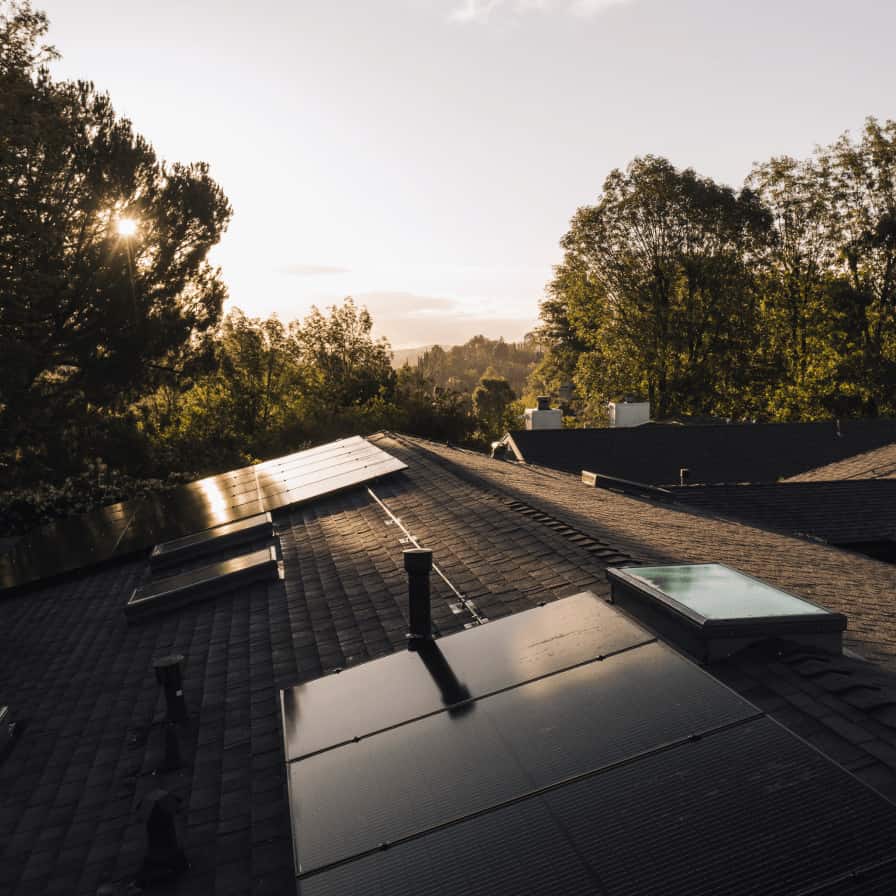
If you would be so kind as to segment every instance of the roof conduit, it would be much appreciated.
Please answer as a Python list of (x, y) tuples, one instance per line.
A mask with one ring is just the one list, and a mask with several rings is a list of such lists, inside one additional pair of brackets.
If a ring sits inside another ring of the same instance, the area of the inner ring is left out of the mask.
[(603, 488), (634, 497), (646, 498), (651, 500), (667, 502), (674, 501), (674, 494), (666, 489), (622, 478), (582, 470), (581, 476), (582, 482), (589, 487), (598, 488)]
[(154, 580), (135, 589), (124, 608), (129, 621), (170, 611), (200, 600), (204, 600), (255, 582), (274, 580), (281, 577), (275, 545), (177, 575)]

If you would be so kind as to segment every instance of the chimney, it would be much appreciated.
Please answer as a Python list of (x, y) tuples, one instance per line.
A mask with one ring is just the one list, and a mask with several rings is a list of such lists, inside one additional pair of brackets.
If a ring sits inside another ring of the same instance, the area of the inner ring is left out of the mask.
[(680, 485), (684, 486), (688, 484), (690, 480), (690, 472), (689, 468), (680, 468)]
[(432, 550), (415, 548), (403, 551), (405, 569), (408, 574), (409, 614), (410, 623), (408, 638), (412, 640), (430, 640), (432, 636), (430, 593), (430, 574), (432, 567)]
[(525, 430), (547, 430), (562, 429), (563, 424), (562, 415), (562, 410), (550, 408), (550, 396), (538, 396), (536, 408), (526, 408), (525, 413)]
[(628, 396), (621, 401), (612, 401), (608, 403), (609, 419), (609, 427), (630, 427), (644, 424), (650, 422), (650, 405), (649, 401), (644, 402), (631, 400)]
[(184, 699), (181, 667), (184, 660), (183, 655), (175, 654), (156, 659), (153, 664), (157, 681), (164, 688), (167, 708), (167, 719), (169, 723), (183, 722), (188, 718)]

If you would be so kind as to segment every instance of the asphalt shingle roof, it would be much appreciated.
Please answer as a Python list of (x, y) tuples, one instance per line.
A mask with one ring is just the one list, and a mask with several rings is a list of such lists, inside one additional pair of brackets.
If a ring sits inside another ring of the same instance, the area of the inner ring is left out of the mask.
[(674, 489), (675, 500), (686, 505), (733, 517), (760, 526), (788, 532), (808, 534), (834, 544), (841, 544), (896, 539), (896, 480), (810, 481), (801, 480), (777, 483), (728, 485), (688, 486)]
[[(0, 664), (0, 698), (23, 728), (0, 766), (0, 893), (124, 893), (138, 870), (146, 837), (138, 808), (146, 793), (161, 786), (180, 796), (184, 847), (193, 867), (182, 880), (162, 893), (286, 893), (294, 886), (278, 701), (280, 689), (405, 647), (407, 585), (400, 552), (408, 546), (406, 531), (430, 549), (452, 586), (485, 617), (495, 618), (585, 590), (607, 596), (606, 567), (630, 561), (724, 562), (850, 616), (846, 645), (876, 665), (845, 657), (838, 660), (854, 676), (871, 676), (875, 683), (849, 694), (833, 687), (843, 675), (816, 676), (767, 656), (728, 663), (721, 675), (757, 703), (766, 696), (792, 726), (820, 724), (818, 743), (830, 756), (844, 750), (858, 775), (891, 796), (896, 778), (896, 622), (890, 609), (896, 589), (896, 569), (811, 542), (583, 486), (575, 475), (495, 461), (473, 453), (397, 436), (380, 435), (372, 441), (408, 464), (408, 469), (369, 486), (352, 490), (274, 515), (285, 576), (128, 627), (122, 609), (131, 591), (147, 574), (142, 556), (0, 599), (0, 628), (6, 636)], [(184, 686), (190, 720), (182, 735), (183, 768), (162, 772), (164, 700), (153, 675), (152, 659), (178, 651), (186, 656)], [(461, 631), (472, 619), (453, 589), (433, 575), (433, 618), (440, 634)]]
[(679, 469), (689, 468), (691, 483), (750, 482), (771, 482), (896, 443), (896, 420), (882, 420), (805, 423), (686, 425), (649, 423), (641, 426), (620, 428), (514, 431), (509, 434), (518, 453), (525, 462), (577, 474), (584, 470), (656, 485), (679, 484)]
[(896, 478), (896, 444), (889, 444), (847, 458), (824, 465), (790, 477), (788, 481), (820, 481), (870, 479), (878, 480)]

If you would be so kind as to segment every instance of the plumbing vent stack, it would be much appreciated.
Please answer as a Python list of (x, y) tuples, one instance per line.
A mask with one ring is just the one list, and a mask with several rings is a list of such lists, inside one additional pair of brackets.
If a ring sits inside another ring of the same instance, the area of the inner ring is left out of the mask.
[(147, 837), (147, 850), (137, 880), (138, 885), (144, 888), (176, 877), (188, 869), (189, 864), (179, 842), (175, 819), (175, 812), (180, 801), (178, 797), (165, 790), (158, 789), (150, 792), (140, 803), (141, 817), (145, 820)]
[(409, 639), (421, 639), (430, 640), (432, 635), (430, 588), (430, 574), (432, 567), (432, 550), (416, 548), (403, 551), (405, 569), (408, 575), (409, 610), (410, 628), (408, 635)]
[(181, 668), (185, 657), (175, 654), (156, 659), (153, 664), (157, 681), (164, 689), (167, 708), (167, 722), (174, 723), (186, 721), (188, 719), (183, 691), (182, 672)]
[(690, 472), (689, 468), (680, 468), (680, 485), (684, 486), (688, 484), (690, 480)]

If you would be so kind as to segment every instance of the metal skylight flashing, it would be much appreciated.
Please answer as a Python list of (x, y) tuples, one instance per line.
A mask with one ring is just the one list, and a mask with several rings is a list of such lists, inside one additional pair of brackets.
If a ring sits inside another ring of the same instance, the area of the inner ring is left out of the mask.
[(769, 638), (784, 638), (811, 645), (832, 653), (842, 652), (842, 632), (847, 628), (847, 616), (827, 610), (722, 564), (685, 564), (679, 565), (606, 569), (611, 588), (611, 601), (617, 603), (658, 633), (704, 662), (723, 658), (755, 642)]

